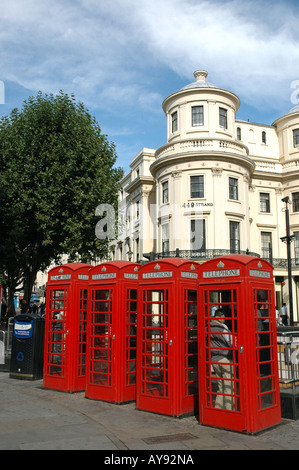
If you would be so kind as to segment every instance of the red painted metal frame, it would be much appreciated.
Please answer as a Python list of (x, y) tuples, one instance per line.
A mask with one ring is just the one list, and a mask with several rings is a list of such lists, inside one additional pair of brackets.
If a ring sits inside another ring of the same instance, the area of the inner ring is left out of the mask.
[(139, 265), (131, 262), (115, 261), (101, 264), (93, 268), (90, 272), (89, 295), (88, 346), (87, 378), (85, 396), (88, 398), (112, 402), (118, 404), (135, 400), (136, 396), (136, 328), (137, 306), (138, 276)]
[(177, 258), (169, 258), (148, 263), (140, 268), (139, 276), (137, 351), (137, 390), (136, 405), (138, 409), (174, 416), (182, 416), (193, 412), (197, 406), (198, 395), (197, 360), (197, 264)]
[(88, 285), (90, 265), (82, 263), (69, 263), (51, 269), (48, 274), (46, 306), (43, 386), (49, 388), (69, 392), (85, 391), (86, 369), (86, 341), (87, 307)]
[[(228, 255), (205, 262), (199, 268), (199, 314), (200, 320), (198, 325), (199, 345), (199, 421), (203, 424), (250, 433), (254, 433), (281, 423), (281, 413), (278, 369), (275, 300), (275, 291), (273, 279), (273, 268), (271, 264), (262, 259), (239, 255)], [(230, 372), (231, 376), (219, 376), (219, 359), (215, 359), (215, 331), (211, 325), (214, 321), (212, 312), (217, 308), (223, 308), (226, 314), (226, 323), (230, 329), (231, 347), (222, 347), (229, 352), (229, 365), (225, 370)]]

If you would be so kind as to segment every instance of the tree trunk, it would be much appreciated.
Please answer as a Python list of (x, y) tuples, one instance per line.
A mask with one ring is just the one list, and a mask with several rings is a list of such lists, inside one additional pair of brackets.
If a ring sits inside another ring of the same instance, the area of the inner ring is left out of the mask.
[(15, 307), (14, 302), (14, 293), (15, 289), (8, 288), (8, 292), (7, 307), (7, 313), (6, 315), (7, 319), (16, 315)]
[(24, 279), (23, 287), (24, 293), (24, 299), (26, 299), (29, 304), (31, 297), (35, 280), (36, 280), (37, 272), (36, 270), (31, 270), (29, 271), (28, 271), (26, 276)]

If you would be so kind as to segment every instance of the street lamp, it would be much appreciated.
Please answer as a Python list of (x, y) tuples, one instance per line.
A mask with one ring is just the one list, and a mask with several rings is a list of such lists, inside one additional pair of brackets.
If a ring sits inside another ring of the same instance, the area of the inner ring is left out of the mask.
[(294, 235), (290, 236), (289, 210), (288, 204), (291, 204), (290, 198), (288, 196), (284, 198), (283, 197), (282, 202), (285, 202), (286, 205), (284, 211), (285, 209), (286, 229), (286, 235), (285, 237), (281, 237), (281, 240), (287, 244), (287, 250), (288, 272), (288, 279), (289, 299), (290, 321), (290, 326), (293, 326), (294, 322), (293, 321), (293, 305), (292, 282), (292, 277), (291, 254), (291, 243), (294, 239)]

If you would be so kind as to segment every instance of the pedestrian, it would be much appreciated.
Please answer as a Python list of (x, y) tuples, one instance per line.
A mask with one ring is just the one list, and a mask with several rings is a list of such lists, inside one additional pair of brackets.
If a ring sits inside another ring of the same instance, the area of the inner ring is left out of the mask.
[(21, 304), (21, 314), (24, 314), (29, 313), (30, 309), (26, 299), (24, 298), (23, 297)]
[(225, 323), (225, 312), (221, 309), (217, 309), (210, 323), (210, 337), (211, 359), (214, 371), (218, 379), (217, 382), (218, 388), (215, 406), (217, 408), (229, 410), (234, 410), (234, 382), (233, 365), (231, 360), (232, 356), (232, 336), (231, 332)]
[(32, 306), (32, 313), (34, 314), (38, 314), (38, 305), (36, 301), (35, 300)]
[(276, 311), (276, 321), (278, 327), (280, 324), (280, 313), (278, 308), (277, 306), (275, 307)]
[(1, 305), (1, 323), (5, 321), (7, 309), (7, 307), (5, 299), (3, 299)]
[(288, 324), (288, 314), (287, 310), (286, 303), (283, 303), (283, 305), (281, 309), (281, 320), (283, 324), (283, 325), (287, 326)]

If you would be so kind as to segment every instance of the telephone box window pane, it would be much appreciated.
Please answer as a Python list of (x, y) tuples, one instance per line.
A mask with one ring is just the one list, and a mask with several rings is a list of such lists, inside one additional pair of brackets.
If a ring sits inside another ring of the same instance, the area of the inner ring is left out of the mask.
[(67, 291), (63, 290), (54, 290), (53, 293), (53, 297), (51, 298), (56, 299), (62, 299), (67, 298)]

